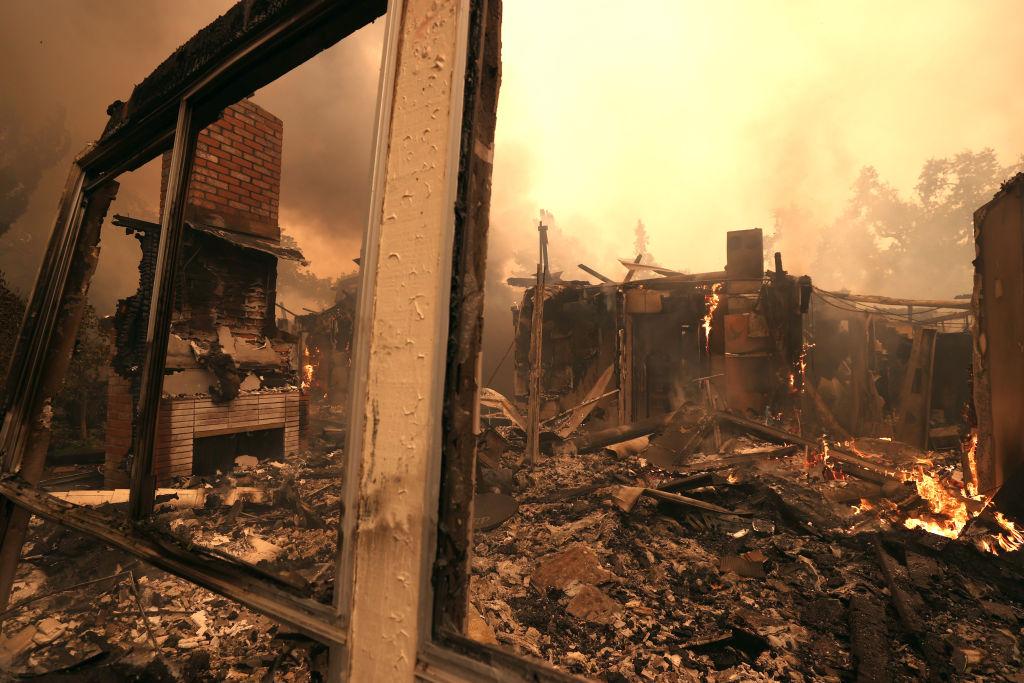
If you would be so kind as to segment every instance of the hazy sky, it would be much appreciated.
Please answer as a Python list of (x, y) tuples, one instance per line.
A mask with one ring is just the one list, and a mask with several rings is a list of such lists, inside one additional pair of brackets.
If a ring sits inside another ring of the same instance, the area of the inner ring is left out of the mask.
[[(650, 235), (650, 251), (661, 264), (696, 271), (722, 267), (726, 230), (748, 227), (771, 229), (774, 210), (798, 206), (811, 224), (828, 225), (842, 209), (860, 167), (876, 165), (882, 178), (909, 192), (925, 159), (991, 146), (1006, 164), (1024, 152), (1024, 94), (1016, 85), (1024, 48), (1018, 34), (1022, 7), (1014, 2), (907, 1), (896, 2), (652, 2), (628, 4), (590, 0), (516, 0), (504, 2), (503, 64), (492, 200), (491, 282), (532, 271), (535, 255), (535, 219), (541, 207), (553, 212), (558, 228), (552, 236), (553, 267), (571, 277), (584, 277), (574, 266), (582, 260), (614, 277), (623, 275), (614, 258), (632, 256), (635, 221), (642, 218)], [(63, 106), (74, 151), (102, 130), (107, 103), (124, 97), (167, 53), (231, 4), (220, 0), (10, 0), (0, 5), (0, 113), (29, 120)], [(285, 120), (285, 179), (281, 223), (315, 259), (316, 272), (329, 275), (347, 269), (365, 220), (370, 136), (382, 21), (285, 82), (270, 87), (256, 99)], [(0, 267), (21, 273), (40, 252), (67, 167), (62, 162), (48, 172), (16, 230), (0, 241)], [(814, 234), (783, 245), (788, 270), (800, 272)], [(490, 288), (491, 310), (506, 319), (510, 294)], [(13, 244), (37, 245), (14, 255)]]
[[(771, 227), (773, 210), (796, 203), (826, 224), (840, 211), (861, 165), (874, 164), (884, 179), (909, 192), (925, 159), (991, 146), (1009, 163), (1024, 150), (1024, 93), (1014, 87), (1022, 54), (1019, 26), (1024, 7), (1014, 2), (680, 2), (676, 0), (639, 3), (628, 13), (620, 2), (507, 1), (503, 23), (504, 70), (497, 136), (494, 211), (509, 210), (508, 221), (533, 220), (538, 206), (552, 210), (564, 231), (580, 236), (593, 264), (620, 276), (613, 257), (631, 255), (633, 225), (642, 217), (651, 236), (650, 252), (663, 264), (697, 271), (718, 269), (724, 262), (724, 232), (732, 228)], [(788, 245), (787, 265), (798, 271), (801, 256), (798, 245)]]
[[(31, 286), (52, 222), (63, 181), (73, 155), (102, 130), (107, 118), (104, 110), (111, 101), (129, 98), (133, 86), (192, 34), (232, 5), (222, 0), (179, 2), (148, 0), (142, 2), (63, 0), (9, 3), (0, 7), (0, 60), (5, 66), (0, 74), (0, 91), (16, 95), (0, 98), (0, 123), (14, 119), (31, 130), (36, 119), (63, 107), (72, 144), (67, 157), (44, 175), (26, 213), (0, 241), (0, 268), (8, 272), (8, 280), (24, 291)], [(380, 19), (254, 94), (254, 100), (284, 121), (283, 170), (280, 222), (285, 231), (297, 238), (317, 275), (334, 276), (354, 270), (367, 215), (371, 138), (384, 22)], [(108, 226), (103, 233), (100, 262), (90, 296), (102, 314), (112, 312), (115, 300), (133, 293), (137, 282), (138, 246), (119, 229)], [(110, 212), (157, 220), (159, 212), (159, 159), (119, 179), (122, 188)], [(305, 302), (289, 301), (297, 308)]]

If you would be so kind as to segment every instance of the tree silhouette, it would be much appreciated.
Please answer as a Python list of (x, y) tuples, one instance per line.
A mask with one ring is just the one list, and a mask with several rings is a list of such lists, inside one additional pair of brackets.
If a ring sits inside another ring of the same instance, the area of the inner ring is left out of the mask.
[[(993, 149), (987, 148), (978, 151), (964, 151), (951, 157), (929, 159), (923, 165), (912, 195), (906, 197), (882, 178), (873, 166), (864, 166), (853, 184), (845, 210), (818, 234), (809, 271), (819, 284), (830, 289), (858, 289), (862, 292), (924, 298), (950, 297), (970, 291), (973, 271), (973, 212), (991, 198), (1002, 182), (1024, 168), (1024, 157), (1009, 166), (1001, 165)], [(787, 226), (800, 224), (802, 218), (797, 207), (776, 210), (776, 233), (772, 242), (785, 244)], [(800, 248), (804, 245), (789, 244), (790, 248)]]

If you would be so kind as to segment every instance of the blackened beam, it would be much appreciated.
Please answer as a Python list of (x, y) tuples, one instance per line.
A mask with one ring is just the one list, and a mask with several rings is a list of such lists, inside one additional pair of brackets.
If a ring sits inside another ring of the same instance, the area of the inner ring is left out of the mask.
[(199, 129), (193, 119), (193, 110), (187, 100), (182, 100), (175, 135), (176, 141), (170, 159), (164, 209), (151, 285), (150, 308), (132, 446), (133, 459), (130, 483), (129, 513), (132, 519), (139, 520), (153, 512), (156, 481), (153, 464), (169, 334), (175, 296), (174, 291), (177, 278), (189, 179)]
[(855, 302), (897, 306), (907, 306), (970, 310), (971, 306), (971, 301), (966, 299), (942, 300), (897, 298), (873, 295), (863, 295), (828, 291), (815, 288), (819, 293), (823, 295)]
[(329, 645), (344, 645), (345, 636), (331, 607), (313, 600), (296, 596), (273, 582), (256, 568), (215, 555), (202, 555), (198, 552), (188, 550), (173, 541), (152, 538), (132, 528), (119, 529), (117, 521), (94, 510), (73, 505), (32, 487), (15, 475), (0, 479), (0, 495), (26, 511), (72, 530), (77, 531), (130, 554), (158, 568), (203, 587), (294, 628), (313, 639)]
[[(839, 447), (829, 446), (829, 458), (849, 466), (845, 471), (860, 478), (883, 484), (891, 481), (902, 482), (903, 478), (897, 470), (885, 467)], [(716, 411), (715, 416), (719, 419), (776, 442), (795, 444), (815, 449), (821, 448), (821, 444), (787, 431), (774, 428), (725, 411)]]
[(594, 452), (608, 446), (652, 433), (661, 429), (668, 425), (674, 417), (675, 411), (644, 419), (636, 422), (578, 435), (572, 441), (578, 453), (587, 453)]
[(581, 263), (577, 266), (585, 272), (596, 278), (602, 282), (607, 283), (613, 283), (613, 280), (586, 265)]
[(931, 681), (949, 681), (952, 673), (949, 658), (945, 653), (946, 645), (928, 626), (927, 605), (915, 589), (907, 568), (895, 560), (883, 546), (879, 537), (875, 534), (873, 541), (878, 561), (890, 592), (890, 599), (911, 642), (922, 654), (927, 666), (927, 675), (921, 678)]
[[(50, 330), (35, 328), (32, 341), (42, 345), (45, 353), (33, 360), (40, 364), (32, 370), (34, 377), (30, 386), (19, 386), (20, 404), (13, 412), (19, 418), (6, 423), (1, 438), (7, 449), (4, 465), (5, 472), (16, 472), (31, 485), (37, 485), (42, 478), (51, 441), (52, 411), (54, 400), (61, 393), (74, 350), (82, 318), (85, 313), (90, 282), (98, 264), (101, 226), (119, 188), (117, 181), (110, 181), (83, 198), (76, 191), (74, 196), (65, 195), (61, 200), (61, 214), (67, 213), (65, 204), (76, 204), (81, 213), (77, 220), (72, 214), (68, 225), (56, 229), (54, 240), (66, 241), (70, 262), (64, 262), (64, 276), (55, 301), (51, 301), (46, 312), (54, 315), (49, 319)], [(0, 606), (8, 604), (30, 518), (26, 511), (6, 501), (0, 501)], [(32, 299), (52, 283), (39, 281)], [(49, 269), (45, 267), (40, 272), (41, 278)]]

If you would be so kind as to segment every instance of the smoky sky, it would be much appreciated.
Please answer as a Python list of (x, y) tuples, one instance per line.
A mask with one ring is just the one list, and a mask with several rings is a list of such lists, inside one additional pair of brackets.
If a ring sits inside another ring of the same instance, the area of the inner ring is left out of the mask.
[[(54, 0), (43, 2), (6, 2), (0, 10), (0, 57), (4, 66), (0, 78), (0, 125), (33, 133), (60, 111), (70, 143), (66, 154), (43, 173), (25, 210), (0, 242), (0, 268), (8, 274), (8, 281), (24, 293), (31, 288), (52, 222), (63, 181), (73, 156), (98, 135), (106, 121), (105, 107), (114, 100), (129, 98), (132, 88), (180, 44), (232, 5), (224, 0), (101, 2)], [(372, 137), (384, 21), (378, 20), (253, 94), (253, 100), (284, 121), (280, 224), (301, 246), (317, 276), (334, 277), (354, 270), (367, 218)], [(101, 314), (111, 313), (116, 299), (133, 293), (137, 280), (138, 248), (134, 240), (108, 224), (103, 231), (100, 262), (89, 297)], [(159, 214), (159, 158), (120, 179), (121, 189), (111, 211), (157, 221)]]
[[(657, 0), (629, 5), (605, 0), (516, 0), (503, 5), (502, 82), (499, 102), (488, 256), (485, 373), (488, 377), (507, 346), (511, 327), (510, 305), (522, 294), (501, 284), (509, 275), (530, 275), (536, 263), (536, 221), (541, 208), (553, 213), (552, 268), (570, 279), (587, 277), (575, 267), (581, 261), (616, 279), (625, 275), (616, 258), (632, 258), (636, 221), (644, 221), (654, 261), (681, 270), (710, 271), (724, 266), (726, 231), (756, 226), (770, 233), (777, 211), (800, 217), (779, 244), (790, 272), (807, 272), (810, 248), (843, 212), (861, 168), (871, 164), (890, 185), (909, 196), (925, 161), (990, 147), (1006, 165), (1024, 153), (1024, 93), (1016, 86), (1024, 57), (1019, 4), (1008, 0), (969, 4), (957, 0), (837, 3), (806, 0), (703, 3)], [(133, 86), (178, 45), (230, 5), (222, 0), (102, 0), (13, 0), (0, 4), (0, 116), (17, 118), (25, 131), (60, 107), (65, 111), (71, 150), (41, 178), (24, 215), (0, 242), (0, 265), (16, 285), (27, 290), (42, 251), (70, 156), (102, 130), (107, 103), (128, 97)], [(254, 99), (285, 121), (281, 224), (310, 256), (314, 273), (333, 276), (350, 270), (366, 220), (372, 126), (383, 21), (378, 22), (258, 93)], [(154, 207), (152, 170), (125, 181), (120, 200), (143, 212)], [(868, 293), (902, 295), (899, 276), (877, 282), (857, 281), (850, 286)], [(914, 295), (945, 298), (969, 289), (970, 281)], [(110, 237), (104, 248), (129, 260), (134, 245)], [(96, 288), (113, 292), (122, 280), (102, 270)]]

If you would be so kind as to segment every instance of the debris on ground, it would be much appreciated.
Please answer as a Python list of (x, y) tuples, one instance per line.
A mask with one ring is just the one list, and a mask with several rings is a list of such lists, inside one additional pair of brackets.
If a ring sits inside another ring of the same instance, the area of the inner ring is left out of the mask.
[[(699, 429), (698, 445), (711, 443), (711, 427), (692, 413), (685, 420), (653, 421), (646, 428), (661, 467), (646, 459), (646, 453), (614, 452), (609, 429), (599, 435), (603, 448), (590, 447), (591, 436), (574, 436), (587, 449), (554, 450), (531, 468), (521, 467), (522, 433), (513, 427), (497, 427), (507, 446), (497, 465), (513, 469), (517, 513), (495, 529), (476, 533), (471, 582), (472, 611), (488, 625), (474, 627), (517, 653), (542, 659), (563, 670), (604, 681), (1021, 680), (1024, 627), (1024, 566), (1012, 534), (982, 504), (955, 488), (955, 454), (927, 453), (886, 440), (833, 445), (780, 444), (780, 427), (753, 429), (736, 420), (719, 420), (725, 453), (693, 449), (687, 434)], [(963, 535), (928, 533), (966, 527), (961, 515), (973, 522)], [(633, 428), (618, 430), (618, 439), (636, 439)], [(839, 448), (843, 463), (829, 456)]]

